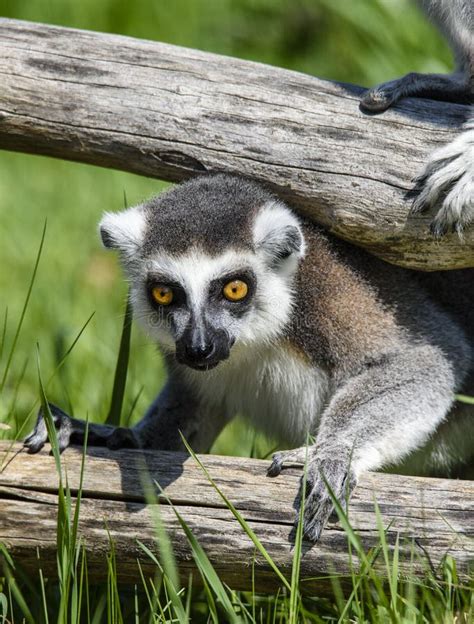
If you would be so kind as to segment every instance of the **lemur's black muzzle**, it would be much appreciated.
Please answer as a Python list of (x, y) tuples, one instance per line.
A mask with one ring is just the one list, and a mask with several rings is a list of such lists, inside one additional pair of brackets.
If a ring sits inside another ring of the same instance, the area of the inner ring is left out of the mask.
[(198, 370), (208, 370), (215, 367), (220, 362), (228, 358), (233, 341), (225, 330), (220, 329), (216, 329), (211, 326), (190, 324), (189, 328), (185, 331), (181, 337), (176, 343), (176, 359), (181, 363)]

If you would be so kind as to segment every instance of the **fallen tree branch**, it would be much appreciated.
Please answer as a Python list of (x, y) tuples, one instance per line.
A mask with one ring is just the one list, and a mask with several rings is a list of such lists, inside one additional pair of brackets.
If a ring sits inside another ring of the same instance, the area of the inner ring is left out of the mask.
[[(189, 526), (205, 550), (221, 579), (233, 588), (251, 588), (253, 561), (257, 592), (274, 591), (279, 585), (278, 579), (208, 481), (195, 461), (183, 454), (162, 452), (111, 451), (90, 447), (87, 455), (79, 531), (85, 542), (90, 577), (104, 579), (107, 573), (105, 553), (110, 549), (109, 534), (114, 542), (119, 579), (126, 582), (139, 582), (138, 559), (146, 575), (154, 575), (155, 568), (138, 544), (137, 539), (157, 553), (152, 513), (142, 493), (140, 470), (145, 466), (152, 480), (158, 482)], [(464, 579), (474, 558), (474, 482), (467, 481), (417, 478), (368, 472), (361, 480), (350, 503), (350, 521), (367, 549), (379, 543), (374, 501), (378, 501), (391, 548), (400, 534), (400, 573), (421, 575), (431, 566), (437, 566), (447, 552), (455, 558), (460, 577)], [(32, 571), (41, 566), (46, 577), (56, 574), (56, 526), (58, 481), (53, 458), (46, 451), (30, 456), (17, 444), (1, 442), (0, 447), (0, 538), (16, 561)], [(265, 476), (268, 461), (202, 455), (202, 461), (218, 485), (244, 517), (284, 575), (290, 579), (293, 554), (290, 536), (295, 516), (294, 503), (302, 470), (290, 467), (274, 480)], [(318, 545), (305, 545), (302, 563), (303, 588), (320, 594), (330, 587), (329, 580), (314, 579), (334, 574), (349, 575), (350, 567), (346, 537), (338, 522), (331, 519)], [(184, 578), (194, 568), (189, 545), (171, 507), (163, 499), (160, 514), (172, 541), (176, 557)], [(63, 454), (63, 463), (73, 494), (78, 490), (82, 452), (70, 449)], [(374, 563), (384, 575), (383, 561)]]
[(52, 156), (115, 168), (174, 182), (207, 171), (231, 171), (265, 181), (298, 210), (315, 219), (337, 235), (362, 246), (390, 262), (427, 270), (474, 266), (474, 231), (467, 232), (463, 245), (454, 234), (437, 243), (428, 232), (428, 225), (433, 215), (410, 216), (410, 201), (405, 196), (430, 151), (451, 139), (468, 113), (465, 106), (406, 98), (401, 105), (379, 116), (364, 115), (358, 108), (359, 87), (334, 83), (283, 69), (149, 41), (5, 19), (0, 19), (0, 148)]

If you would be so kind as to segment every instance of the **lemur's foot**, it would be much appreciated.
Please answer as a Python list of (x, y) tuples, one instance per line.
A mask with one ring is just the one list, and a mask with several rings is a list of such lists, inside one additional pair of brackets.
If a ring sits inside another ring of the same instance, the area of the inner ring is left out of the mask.
[(439, 237), (448, 232), (453, 231), (461, 235), (463, 230), (470, 224), (474, 222), (474, 124), (468, 126), (455, 140), (439, 149), (433, 153), (421, 174), (416, 178), (413, 193), (415, 197), (412, 210), (416, 213), (435, 208), (438, 212), (431, 224), (431, 231), (433, 235)]
[[(120, 427), (90, 423), (87, 429), (87, 444), (95, 446), (106, 446), (111, 449), (126, 448), (138, 448), (140, 444), (138, 439), (132, 430)], [(86, 430), (86, 422), (72, 418), (55, 405), (49, 404), (51, 413), (56, 430), (59, 451), (62, 453), (71, 444), (84, 445)], [(24, 445), (30, 453), (36, 453), (42, 449), (48, 440), (48, 435), (42, 408), (38, 413), (37, 421), (34, 430), (24, 441)]]
[[(312, 448), (301, 447), (293, 450), (275, 453), (270, 467), (267, 472), (268, 476), (277, 476), (281, 471), (284, 463), (294, 463), (303, 464), (307, 461), (306, 475), (302, 477), (298, 499), (298, 508), (301, 504), (301, 499), (304, 487), (305, 496), (303, 526), (305, 538), (313, 543), (318, 541), (323, 529), (334, 510), (334, 504), (326, 484), (327, 483), (335, 497), (345, 510), (347, 501), (356, 485), (356, 477), (347, 461), (327, 458), (318, 458)], [(307, 481), (304, 486), (304, 477)]]
[(472, 94), (464, 73), (456, 73), (447, 75), (410, 73), (400, 78), (386, 82), (376, 86), (365, 92), (361, 98), (360, 104), (364, 110), (372, 112), (382, 112), (404, 97), (420, 97), (460, 103), (470, 103), (472, 99)]
[[(304, 517), (303, 521), (304, 535), (306, 539), (314, 543), (319, 539), (327, 522), (334, 511), (334, 504), (327, 486), (331, 489), (334, 496), (345, 511), (347, 502), (357, 483), (356, 477), (346, 460), (328, 459), (320, 459), (314, 458), (309, 464), (307, 469), (305, 489)], [(300, 500), (303, 490), (303, 476), (299, 494)]]

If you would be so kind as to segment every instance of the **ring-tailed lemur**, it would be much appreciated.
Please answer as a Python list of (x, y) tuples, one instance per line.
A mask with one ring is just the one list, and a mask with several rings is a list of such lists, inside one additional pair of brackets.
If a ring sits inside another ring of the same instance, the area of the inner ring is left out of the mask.
[[(465, 103), (474, 104), (474, 0), (416, 0), (446, 36), (454, 52), (457, 66), (455, 72), (450, 75), (411, 73), (401, 78), (376, 86), (365, 93), (361, 101), (362, 107), (375, 112), (383, 111), (403, 97), (414, 96)], [(416, 198), (413, 204), (413, 211), (418, 212), (433, 208), (437, 208), (437, 213), (431, 225), (431, 232), (438, 237), (450, 230), (460, 232), (474, 220), (474, 107), (471, 107), (464, 129), (456, 139), (435, 151), (416, 180)]]
[[(285, 460), (304, 462), (308, 435), (315, 436), (315, 442), (309, 447), (304, 527), (306, 537), (316, 541), (333, 507), (322, 474), (340, 499), (354, 487), (360, 472), (396, 463), (406, 458), (425, 474), (449, 473), (474, 459), (474, 420), (466, 405), (453, 405), (455, 391), (474, 393), (473, 339), (474, 319), (474, 270), (463, 270), (440, 274), (420, 274), (389, 265), (346, 243), (331, 237), (312, 222), (297, 217), (290, 209), (257, 183), (222, 173), (193, 179), (139, 206), (104, 216), (99, 229), (105, 247), (118, 250), (130, 286), (134, 314), (163, 349), (169, 373), (168, 382), (141, 422), (129, 429), (90, 423), (89, 442), (115, 448), (126, 446), (182, 450), (181, 432), (196, 451), (207, 452), (224, 425), (238, 413), (294, 450), (275, 453), (268, 474), (278, 476)], [(53, 407), (60, 448), (83, 440), (85, 424)], [(31, 452), (37, 452), (47, 440), (46, 426), (40, 413), (34, 432), (24, 442)]]

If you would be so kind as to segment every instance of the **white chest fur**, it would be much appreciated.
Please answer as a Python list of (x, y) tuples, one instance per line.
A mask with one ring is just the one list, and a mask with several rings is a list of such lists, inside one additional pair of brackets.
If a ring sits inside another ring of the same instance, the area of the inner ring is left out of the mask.
[(289, 349), (280, 346), (263, 348), (258, 352), (253, 351), (252, 357), (239, 353), (233, 353), (229, 360), (220, 364), (217, 368), (204, 373), (189, 370), (193, 384), (206, 402), (226, 411), (231, 416), (239, 414), (249, 419), (259, 429), (289, 446), (299, 446), (305, 443), (308, 433), (315, 433), (319, 416), (329, 395), (329, 379), (324, 371), (311, 365)]

